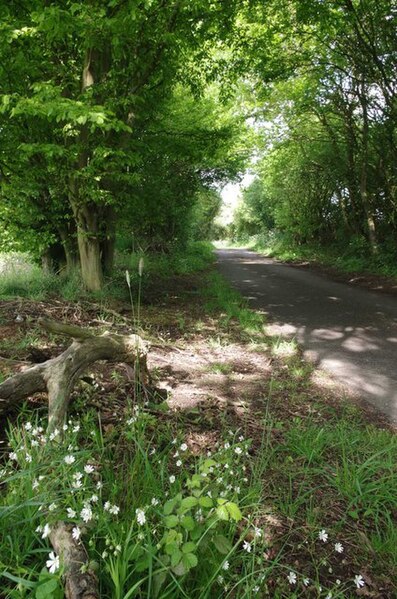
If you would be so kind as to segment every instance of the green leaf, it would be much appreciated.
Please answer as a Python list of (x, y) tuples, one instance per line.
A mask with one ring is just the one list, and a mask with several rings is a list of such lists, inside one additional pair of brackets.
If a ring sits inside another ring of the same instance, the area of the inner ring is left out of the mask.
[(137, 563), (135, 567), (136, 572), (142, 572), (149, 568), (150, 562), (149, 555), (147, 555), (139, 561)]
[(170, 543), (165, 545), (165, 551), (167, 555), (172, 556), (175, 552), (179, 551), (179, 547), (178, 544), (174, 543)]
[(184, 554), (182, 558), (182, 562), (186, 569), (187, 570), (194, 567), (198, 565), (198, 560), (196, 555), (192, 553), (186, 553), (188, 554)]
[(216, 509), (217, 516), (222, 520), (226, 521), (229, 520), (229, 513), (227, 509), (223, 504)]
[(170, 516), (166, 516), (164, 520), (165, 524), (168, 528), (175, 528), (179, 523), (179, 518), (175, 515), (168, 515)]
[(196, 544), (192, 542), (185, 542), (182, 547), (182, 551), (184, 554), (193, 552), (196, 548)]
[(182, 557), (182, 552), (178, 549), (172, 553), (171, 556), (171, 566), (174, 567), (179, 563)]
[(181, 508), (182, 513), (194, 507), (198, 504), (198, 499), (192, 496), (183, 499), (181, 503)]
[(232, 519), (238, 522), (242, 519), (242, 514), (239, 508), (236, 503), (230, 502), (229, 501), (226, 505), (226, 509), (227, 509)]
[(216, 535), (212, 539), (216, 548), (219, 552), (220, 553), (224, 555), (228, 554), (232, 549), (232, 544), (229, 539), (228, 539), (223, 535)]
[(57, 589), (59, 585), (58, 584), (58, 579), (51, 579), (39, 584), (36, 589), (35, 595), (36, 599), (53, 599), (54, 593)]
[(213, 505), (213, 500), (208, 496), (203, 496), (199, 498), (199, 505), (206, 508), (211, 508)]
[(164, 583), (167, 577), (167, 572), (163, 571), (158, 573), (153, 576), (153, 585), (154, 597), (157, 598)]
[(196, 524), (194, 520), (191, 516), (185, 516), (181, 519), (181, 523), (182, 527), (189, 531), (192, 531), (195, 527)]
[(183, 576), (188, 571), (185, 566), (182, 560), (178, 565), (172, 568), (173, 573), (174, 573), (178, 576)]

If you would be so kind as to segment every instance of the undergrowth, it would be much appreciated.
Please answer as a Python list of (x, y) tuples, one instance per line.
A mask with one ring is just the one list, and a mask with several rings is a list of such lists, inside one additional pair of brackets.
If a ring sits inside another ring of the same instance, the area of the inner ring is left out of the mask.
[(326, 245), (322, 245), (310, 243), (298, 244), (283, 236), (272, 232), (258, 234), (240, 241), (238, 245), (259, 251), (270, 257), (274, 257), (284, 261), (312, 261), (336, 268), (344, 272), (353, 273), (361, 273), (397, 277), (396, 256), (395, 247), (390, 244), (379, 244), (377, 253), (373, 253), (365, 240), (359, 236), (353, 236), (347, 241)]

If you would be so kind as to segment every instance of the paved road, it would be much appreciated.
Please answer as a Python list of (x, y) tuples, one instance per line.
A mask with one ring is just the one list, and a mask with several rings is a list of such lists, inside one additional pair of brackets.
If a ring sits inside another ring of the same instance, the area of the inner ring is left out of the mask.
[(306, 355), (322, 368), (332, 373), (336, 379), (362, 398), (368, 401), (397, 423), (397, 298), (357, 288), (331, 280), (322, 275), (275, 262), (252, 251), (228, 249), (217, 251), (219, 269), (249, 301), (251, 306), (266, 312), (274, 332), (295, 337), (303, 348)]

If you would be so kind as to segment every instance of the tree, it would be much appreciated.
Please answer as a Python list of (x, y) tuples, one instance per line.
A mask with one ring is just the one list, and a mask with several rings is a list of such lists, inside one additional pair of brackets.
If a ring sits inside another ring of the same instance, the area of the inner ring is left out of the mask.
[[(158, 110), (158, 104), (170, 97), (176, 81), (191, 79), (183, 67), (191, 60), (211, 60), (210, 52), (205, 50), (205, 45), (215, 39), (221, 40), (228, 34), (236, 7), (198, 0), (187, 2), (164, 2), (160, 0), (121, 0), (59, 3), (37, 0), (9, 5), (4, 16), (1, 52), (3, 74), (9, 70), (12, 74), (4, 84), (2, 128), (5, 132), (5, 139), (24, 147), (41, 171), (36, 178), (41, 181), (44, 196), (68, 209), (61, 210), (63, 219), (75, 229), (83, 281), (90, 291), (101, 288), (104, 267), (111, 265), (114, 244), (116, 211), (120, 204), (119, 190), (125, 181), (126, 171), (132, 179), (141, 162), (140, 139), (134, 134), (144, 129)], [(15, 170), (8, 163), (4, 170), (5, 177), (14, 180)], [(45, 172), (55, 173), (55, 186), (41, 175)], [(30, 180), (30, 167), (26, 179), (19, 182), (28, 188)], [(191, 81), (197, 91), (197, 77), (192, 76)], [(2, 146), (2, 155), (8, 154), (7, 144)]]

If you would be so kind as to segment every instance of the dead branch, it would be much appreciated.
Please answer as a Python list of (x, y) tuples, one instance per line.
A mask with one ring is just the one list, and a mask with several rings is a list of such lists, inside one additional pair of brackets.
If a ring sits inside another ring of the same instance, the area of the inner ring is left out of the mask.
[(95, 335), (91, 332), (71, 325), (51, 321), (44, 319), (39, 321), (40, 325), (48, 331), (72, 337), (74, 341), (62, 354), (45, 362), (26, 369), (10, 378), (0, 385), (0, 415), (8, 411), (22, 400), (38, 392), (48, 391), (49, 419), (48, 429), (50, 433), (56, 428), (61, 428), (66, 418), (70, 395), (76, 382), (89, 365), (99, 360), (106, 360), (114, 363), (123, 362), (134, 368), (137, 378), (143, 385), (147, 385), (150, 379), (147, 367), (147, 347), (142, 338), (136, 335), (117, 335), (106, 332), (100, 335)]
[(62, 557), (62, 561), (64, 568), (65, 596), (69, 599), (99, 599), (98, 582), (97, 578), (93, 570), (89, 568), (87, 554), (82, 543), (74, 540), (71, 533), (72, 526), (68, 525), (63, 522), (58, 522), (52, 530), (50, 534), (50, 539), (56, 553)]

